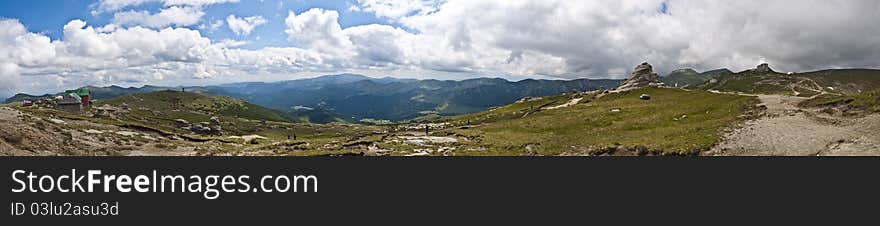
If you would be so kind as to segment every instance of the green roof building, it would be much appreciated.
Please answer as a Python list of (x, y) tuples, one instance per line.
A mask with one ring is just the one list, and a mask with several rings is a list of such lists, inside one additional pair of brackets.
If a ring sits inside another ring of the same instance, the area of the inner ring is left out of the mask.
[(82, 106), (89, 106), (90, 104), (90, 90), (87, 88), (79, 88), (81, 89), (67, 90), (64, 92), (67, 94), (75, 94), (81, 98), (81, 102)]

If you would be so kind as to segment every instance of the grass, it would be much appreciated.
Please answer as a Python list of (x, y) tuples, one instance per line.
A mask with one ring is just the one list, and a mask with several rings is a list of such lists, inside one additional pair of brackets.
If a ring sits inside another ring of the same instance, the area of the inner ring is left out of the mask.
[[(504, 120), (498, 120), (484, 126), (467, 129), (458, 129), (453, 132), (464, 135), (475, 137), (479, 146), (486, 147), (487, 151), (481, 154), (494, 155), (521, 155), (525, 154), (552, 155), (568, 153), (583, 153), (598, 154), (619, 149), (641, 150), (662, 155), (693, 155), (710, 148), (718, 141), (721, 130), (739, 120), (738, 116), (745, 114), (758, 101), (753, 97), (719, 94), (700, 91), (686, 91), (677, 89), (647, 88), (624, 93), (610, 94), (591, 103), (574, 105), (573, 107), (542, 111), (523, 118), (508, 118)], [(507, 111), (521, 109), (523, 104), (501, 108)], [(642, 100), (638, 98), (642, 93), (652, 95), (652, 100)], [(545, 100), (550, 101), (569, 98), (563, 95)], [(620, 109), (620, 112), (611, 112), (612, 109)], [(682, 120), (682, 115), (688, 116)]]
[(879, 89), (867, 92), (849, 95), (821, 95), (798, 103), (799, 107), (807, 108), (836, 107), (844, 106), (850, 109), (865, 111), (871, 113), (880, 112), (880, 89)]
[[(167, 114), (171, 117), (181, 118), (189, 120), (207, 120), (210, 116), (214, 115), (248, 119), (256, 120), (277, 121), (283, 122), (287, 121), (291, 121), (291, 117), (281, 112), (254, 105), (244, 101), (228, 97), (167, 90), (147, 93), (127, 95), (107, 100), (97, 102), (97, 106), (108, 104), (120, 106), (124, 103), (133, 109), (145, 108), (150, 110), (142, 112), (144, 114), (152, 114), (152, 110)], [(189, 112), (194, 112), (199, 113), (203, 116), (194, 118)]]
[(815, 81), (822, 87), (835, 87), (834, 91), (846, 94), (855, 94), (866, 91), (880, 89), (880, 70), (864, 69), (832, 69), (830, 70), (825, 70), (800, 74), (797, 75), (809, 78)]
[(520, 118), (522, 118), (525, 114), (535, 110), (542, 106), (548, 106), (564, 104), (566, 102), (573, 96), (570, 94), (568, 95), (564, 95), (545, 97), (540, 99), (511, 104), (487, 111), (470, 114), (455, 117), (451, 117), (456, 124), (466, 124), (469, 120), (471, 124), (489, 123)]
[(746, 72), (741, 74), (728, 75), (717, 78), (718, 82), (714, 84), (705, 83), (703, 85), (705, 90), (717, 90), (727, 92), (738, 92), (756, 94), (786, 94), (792, 92), (788, 85), (796, 83), (799, 81), (797, 78), (776, 73), (760, 74), (750, 72)]
[[(609, 94), (595, 101), (591, 95), (573, 94), (547, 97), (508, 105), (488, 111), (466, 115), (441, 117), (436, 120), (453, 124), (447, 129), (432, 131), (432, 136), (456, 137), (459, 142), (432, 146), (424, 146), (409, 144), (398, 138), (405, 133), (394, 131), (395, 126), (375, 126), (340, 123), (319, 124), (266, 121), (227, 115), (220, 117), (224, 135), (259, 135), (269, 138), (254, 144), (244, 144), (239, 140), (231, 140), (218, 136), (211, 137), (195, 135), (174, 127), (174, 118), (182, 118), (194, 123), (208, 120), (210, 112), (227, 109), (226, 102), (218, 104), (203, 102), (201, 98), (178, 102), (151, 101), (146, 99), (164, 99), (129, 96), (109, 102), (118, 107), (123, 101), (131, 107), (131, 112), (117, 114), (118, 119), (98, 118), (70, 114), (50, 109), (28, 109), (29, 112), (47, 117), (86, 121), (155, 132), (162, 135), (183, 137), (187, 140), (155, 146), (164, 149), (173, 149), (177, 147), (194, 147), (197, 154), (208, 155), (254, 151), (267, 151), (280, 155), (308, 156), (315, 155), (362, 155), (367, 146), (375, 145), (379, 148), (394, 150), (390, 155), (404, 155), (428, 148), (436, 151), (439, 147), (455, 147), (454, 155), (548, 155), (571, 154), (619, 154), (624, 153), (670, 155), (692, 155), (709, 148), (717, 142), (720, 130), (733, 124), (758, 101), (752, 97), (662, 88), (648, 88), (624, 93)], [(580, 97), (584, 98), (577, 104), (563, 108), (548, 110), (541, 107), (558, 106)], [(136, 145), (147, 140), (133, 138), (118, 145)], [(125, 141), (106, 133), (105, 141)], [(652, 100), (642, 100), (637, 97), (643, 93), (652, 95)], [(176, 111), (172, 102), (189, 106)], [(148, 110), (139, 109), (139, 103), (147, 102)], [(221, 142), (196, 143), (188, 141), (216, 140)], [(476, 127), (461, 127), (469, 122)], [(295, 133), (298, 139), (287, 139)], [(162, 111), (157, 116), (152, 111)], [(610, 111), (619, 108), (619, 113)], [(377, 133), (382, 130), (392, 131)], [(79, 130), (87, 128), (71, 128)]]

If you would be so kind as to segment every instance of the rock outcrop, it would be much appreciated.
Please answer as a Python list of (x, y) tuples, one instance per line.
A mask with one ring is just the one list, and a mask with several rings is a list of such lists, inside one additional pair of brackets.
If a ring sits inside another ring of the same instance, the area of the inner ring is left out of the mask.
[(214, 116), (210, 118), (209, 126), (208, 126), (214, 133), (218, 135), (222, 135), (223, 134), (219, 117), (215, 116)]
[(180, 129), (189, 130), (191, 127), (190, 123), (186, 120), (182, 119), (175, 119), (174, 122), (175, 120), (176, 127)]
[(759, 65), (758, 65), (754, 71), (760, 73), (766, 73), (775, 72), (770, 67), (768, 63), (763, 63)]
[(223, 132), (220, 123), (219, 117), (214, 116), (210, 118), (209, 122), (205, 122), (191, 123), (186, 120), (182, 119), (175, 119), (175, 126), (179, 129), (185, 130), (189, 130), (197, 134), (208, 135), (223, 135)]
[(628, 79), (615, 89), (615, 91), (623, 91), (635, 89), (652, 86), (658, 86), (663, 85), (658, 74), (653, 71), (653, 67), (646, 62), (636, 66), (629, 79)]

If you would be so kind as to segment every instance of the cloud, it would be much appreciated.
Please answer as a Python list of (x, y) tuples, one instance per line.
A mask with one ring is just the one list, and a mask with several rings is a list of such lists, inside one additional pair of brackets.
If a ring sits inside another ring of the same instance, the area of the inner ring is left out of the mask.
[(338, 22), (339, 15), (336, 11), (313, 8), (297, 16), (294, 12), (290, 12), (285, 21), (287, 28), (285, 32), (288, 36), (288, 40), (297, 44), (309, 47), (314, 50), (320, 52), (331, 52), (338, 55), (345, 55), (352, 46), (351, 41), (342, 33), (342, 29)]
[(226, 20), (229, 27), (232, 31), (238, 35), (247, 35), (251, 33), (254, 29), (256, 27), (264, 24), (268, 22), (261, 16), (255, 16), (239, 18), (234, 15), (229, 15)]
[(137, 6), (151, 2), (161, 2), (165, 6), (192, 6), (198, 8), (209, 5), (215, 4), (239, 2), (239, 0), (102, 0), (92, 5), (94, 9), (92, 13), (96, 14), (121, 10), (128, 7)]
[(64, 26), (62, 39), (53, 40), (42, 34), (29, 32), (18, 20), (0, 20), (0, 81), (1, 95), (9, 95), (21, 91), (41, 93), (88, 85), (160, 84), (177, 85), (190, 80), (226, 80), (253, 76), (288, 75), (308, 71), (334, 71), (337, 65), (329, 64), (334, 60), (322, 58), (327, 56), (303, 49), (288, 47), (279, 48), (273, 47), (256, 50), (235, 49), (245, 43), (241, 41), (226, 40), (215, 42), (201, 35), (199, 31), (186, 28), (173, 28), (155, 29), (140, 27), (97, 29), (80, 20), (72, 20)]
[(224, 39), (219, 42), (216, 43), (217, 46), (223, 48), (232, 48), (241, 46), (247, 44), (247, 42), (245, 41), (241, 41), (228, 39)]
[[(828, 68), (855, 67), (880, 68), (880, 38), (880, 18), (874, 13), (880, 9), (880, 1), (865, 0), (837, 1), (818, 0), (736, 1), (661, 0), (529, 1), (473, 0), (425, 1), (391, 1), (365, 0), (352, 7), (388, 20), (393, 25), (367, 24), (342, 28), (337, 11), (314, 8), (298, 14), (290, 12), (284, 21), (288, 46), (250, 50), (238, 48), (244, 43), (231, 40), (212, 40), (185, 26), (201, 23), (206, 27), (222, 26), (224, 22), (158, 20), (163, 12), (172, 8), (201, 10), (207, 5), (235, 1), (108, 0), (99, 2), (95, 8), (116, 11), (147, 2), (162, 2), (164, 10), (152, 15), (142, 11), (138, 21), (93, 27), (80, 20), (70, 21), (64, 28), (62, 37), (55, 41), (43, 34), (30, 32), (17, 20), (0, 20), (0, 88), (7, 92), (26, 90), (54, 91), (59, 87), (127, 83), (165, 83), (174, 85), (187, 82), (202, 83), (235, 80), (257, 80), (267, 78), (290, 78), (300, 73), (319, 73), (356, 72), (446, 78), (485, 76), (556, 78), (622, 78), (638, 63), (649, 60), (661, 74), (684, 66), (704, 70), (726, 67), (736, 71), (749, 68), (766, 61), (779, 71), (804, 71)], [(258, 21), (231, 15), (234, 22), (225, 21), (239, 35), (251, 34)]]
[(214, 31), (218, 29), (224, 25), (224, 21), (222, 20), (216, 20), (216, 21), (210, 24), (208, 28), (209, 28), (210, 31)]
[(445, 0), (357, 0), (361, 7), (355, 6), (350, 6), (349, 11), (358, 11), (371, 12), (380, 17), (393, 19), (397, 19), (412, 15), (413, 14), (426, 14), (435, 11), (441, 3), (445, 2)]
[(20, 77), (18, 74), (18, 66), (14, 64), (4, 62), (0, 64), (0, 96), (9, 96), (13, 95), (15, 90), (17, 90), (20, 83)]
[[(872, 12), (880, 8), (880, 1), (763, 1), (747, 0), (734, 3), (688, 0), (563, 1), (559, 0), (529, 1), (450, 0), (435, 6), (429, 1), (359, 1), (361, 8), (378, 16), (394, 19), (414, 32), (414, 40), (431, 41), (413, 45), (434, 47), (423, 51), (442, 53), (447, 64), (423, 65), (429, 68), (446, 65), (491, 74), (527, 75), (531, 73), (563, 78), (590, 77), (622, 77), (637, 63), (648, 60), (664, 73), (679, 67), (692, 67), (705, 70), (724, 67), (740, 71), (766, 61), (783, 70), (803, 71), (832, 67), (877, 67), (876, 59), (880, 52), (880, 40), (863, 38), (880, 36), (880, 29), (875, 26), (880, 20)], [(422, 64), (433, 58), (421, 58)], [(661, 10), (665, 2), (666, 11)], [(453, 49), (451, 53), (442, 49)]]
[(116, 13), (113, 18), (112, 23), (117, 25), (138, 26), (144, 26), (154, 28), (163, 28), (171, 25), (188, 26), (198, 23), (201, 17), (205, 15), (204, 11), (191, 7), (181, 7), (174, 6), (163, 9), (157, 14), (151, 14), (146, 11), (129, 11)]

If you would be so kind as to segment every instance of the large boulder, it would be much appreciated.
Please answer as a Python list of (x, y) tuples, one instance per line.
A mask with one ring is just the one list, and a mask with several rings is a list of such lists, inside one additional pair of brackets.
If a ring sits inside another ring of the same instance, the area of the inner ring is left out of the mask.
[(221, 123), (219, 117), (215, 116), (214, 116), (210, 118), (210, 124), (209, 128), (211, 128), (217, 135), (221, 135), (223, 134), (222, 131)]
[(212, 125), (220, 125), (220, 121), (219, 117), (215, 116), (212, 116), (209, 120)]
[(636, 66), (629, 79), (628, 79), (615, 89), (615, 91), (623, 91), (641, 88), (651, 86), (658, 86), (663, 85), (658, 74), (653, 71), (653, 67), (646, 62)]
[(767, 63), (762, 63), (756, 67), (755, 72), (761, 73), (765, 73), (774, 72)]

